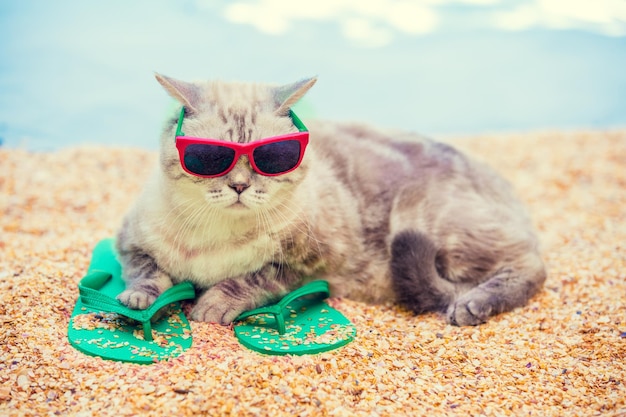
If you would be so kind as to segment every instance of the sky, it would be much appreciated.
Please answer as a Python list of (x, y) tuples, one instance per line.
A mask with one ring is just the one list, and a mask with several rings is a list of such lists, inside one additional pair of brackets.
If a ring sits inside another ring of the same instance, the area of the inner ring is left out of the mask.
[(154, 71), (183, 80), (213, 79), (287, 83), (315, 75), (320, 79), (302, 103), (300, 116), (366, 122), (382, 127), (412, 130), (432, 137), (536, 131), (541, 130), (610, 129), (626, 127), (626, 0), (318, 0), (307, 2), (276, 0), (100, 0), (0, 0), (0, 140), (5, 146), (47, 151), (80, 144), (108, 144), (156, 149), (162, 124), (174, 105), (154, 79)]

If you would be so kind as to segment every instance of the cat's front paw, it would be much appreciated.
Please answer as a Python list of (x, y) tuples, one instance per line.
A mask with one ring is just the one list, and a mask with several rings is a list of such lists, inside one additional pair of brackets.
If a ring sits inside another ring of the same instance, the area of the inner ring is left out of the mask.
[(127, 289), (118, 295), (117, 298), (121, 303), (132, 309), (142, 310), (148, 308), (155, 301), (158, 296), (158, 294), (148, 292), (141, 290), (131, 289)]
[(493, 313), (493, 306), (488, 297), (472, 297), (471, 292), (460, 297), (457, 301), (450, 305), (447, 311), (447, 319), (448, 323), (459, 326), (465, 326), (478, 325), (486, 322)]
[(224, 325), (228, 325), (234, 321), (241, 313), (251, 308), (250, 303), (241, 300), (226, 296), (223, 292), (216, 288), (212, 288), (202, 295), (198, 300), (191, 313), (191, 318), (196, 321), (208, 322), (213, 323), (218, 323)]

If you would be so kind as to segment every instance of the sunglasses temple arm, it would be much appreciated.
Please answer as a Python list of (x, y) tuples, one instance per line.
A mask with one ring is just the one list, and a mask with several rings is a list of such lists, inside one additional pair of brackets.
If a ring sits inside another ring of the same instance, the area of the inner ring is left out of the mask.
[(296, 114), (290, 108), (290, 116), (295, 126), (297, 127), (300, 132), (308, 132), (308, 130), (304, 124)]
[(182, 126), (185, 113), (185, 109), (184, 105), (181, 109), (181, 111), (178, 122), (177, 127), (176, 133), (175, 137), (182, 136), (184, 136), (184, 133), (182, 131)]

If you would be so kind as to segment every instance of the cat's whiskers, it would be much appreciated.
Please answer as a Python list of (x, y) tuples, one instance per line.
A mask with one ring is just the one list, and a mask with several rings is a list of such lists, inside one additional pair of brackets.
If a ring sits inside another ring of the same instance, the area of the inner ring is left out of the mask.
[[(191, 214), (185, 217), (179, 227), (176, 234), (175, 234), (171, 243), (175, 249), (182, 258), (179, 256), (177, 258), (184, 261), (184, 259), (194, 255), (193, 243), (191, 237), (193, 229), (197, 222), (206, 211), (208, 210), (207, 205), (199, 205), (196, 207), (191, 206), (192, 210)], [(176, 258), (173, 250), (170, 254), (171, 263), (173, 262), (173, 258)]]
[[(315, 241), (319, 258), (323, 263), (324, 259), (321, 249), (320, 242), (312, 233), (310, 227), (306, 226), (306, 230), (301, 227), (301, 223), (308, 224), (308, 222), (298, 213), (290, 207), (284, 204), (280, 204), (277, 206), (268, 208), (267, 211), (269, 217), (273, 218), (275, 222), (278, 221), (284, 225), (280, 230), (283, 236), (279, 244), (279, 250), (280, 260), (279, 265), (282, 265), (289, 254), (285, 252), (283, 245), (280, 244), (285, 241), (291, 241), (299, 248), (304, 238), (309, 241)], [(315, 251), (312, 247), (307, 244), (308, 247)], [(290, 216), (285, 213), (285, 211), (291, 214)]]
[(154, 237), (155, 243), (161, 244), (165, 241), (176, 250), (167, 251), (168, 263), (173, 266), (185, 261), (178, 255), (182, 254), (189, 255), (193, 253), (193, 249), (189, 249), (189, 245), (194, 246), (191, 236), (194, 229), (201, 224), (203, 228), (209, 227), (208, 222), (213, 222), (215, 217), (211, 215), (216, 209), (203, 200), (195, 198), (178, 197), (175, 201), (168, 213), (164, 215), (158, 225), (159, 233)]
[[(286, 204), (282, 203), (277, 207), (273, 209), (277, 212), (277, 215), (281, 216), (286, 219), (287, 219), (285, 215), (279, 208), (284, 209), (288, 211), (294, 215), (291, 218), (290, 225), (295, 227), (290, 227), (289, 229), (293, 240), (293, 229), (294, 229), (306, 236), (308, 240), (314, 242), (316, 246), (319, 257), (323, 260), (323, 252), (321, 248), (322, 242), (316, 236), (313, 232), (311, 227), (311, 223), (305, 218), (302, 212), (296, 212), (293, 208)], [(301, 225), (305, 225), (306, 230), (301, 229)]]
[[(257, 219), (257, 225), (258, 235), (257, 235), (259, 239), (265, 236), (269, 237), (270, 242), (273, 242), (272, 235), (271, 222), (267, 215), (267, 212), (264, 210), (258, 210), (255, 212)], [(271, 258), (272, 262), (276, 262), (275, 256), (276, 258), (277, 251), (282, 252), (281, 246), (279, 245), (269, 245), (269, 247), (264, 245), (264, 249), (263, 258), (266, 259)], [(281, 254), (281, 261), (282, 259), (282, 253)]]
[[(159, 218), (159, 221), (153, 223), (154, 227), (156, 233), (150, 234), (143, 240), (150, 245), (158, 246), (162, 244), (164, 240), (169, 240), (169, 238), (173, 233), (172, 229), (174, 228), (179, 229), (179, 219), (187, 217), (188, 212), (193, 209), (193, 199), (181, 199), (176, 202), (165, 215)], [(174, 255), (170, 251), (168, 254), (171, 262)]]

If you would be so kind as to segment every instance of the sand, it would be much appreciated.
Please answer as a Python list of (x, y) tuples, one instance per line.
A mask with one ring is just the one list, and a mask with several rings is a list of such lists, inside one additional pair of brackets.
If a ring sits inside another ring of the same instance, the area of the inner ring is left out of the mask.
[(241, 347), (228, 327), (192, 321), (194, 346), (178, 358), (146, 366), (107, 361), (83, 355), (68, 344), (66, 333), (69, 317), (78, 295), (77, 284), (86, 270), (95, 241), (112, 235), (156, 161), (156, 154), (145, 150), (78, 147), (47, 153), (35, 153), (13, 149), (0, 149), (0, 415), (158, 416), (217, 415), (301, 416), (500, 415), (575, 416), (626, 415), (626, 131), (555, 132), (451, 139), (451, 143), (493, 166), (511, 181), (529, 208), (541, 238), (549, 275), (545, 288), (527, 306), (499, 316), (482, 326), (461, 328), (447, 325), (440, 315), (431, 314), (415, 317), (395, 305), (371, 306), (343, 299), (330, 300), (358, 327), (357, 341), (339, 350), (314, 356), (296, 357), (263, 356)]

